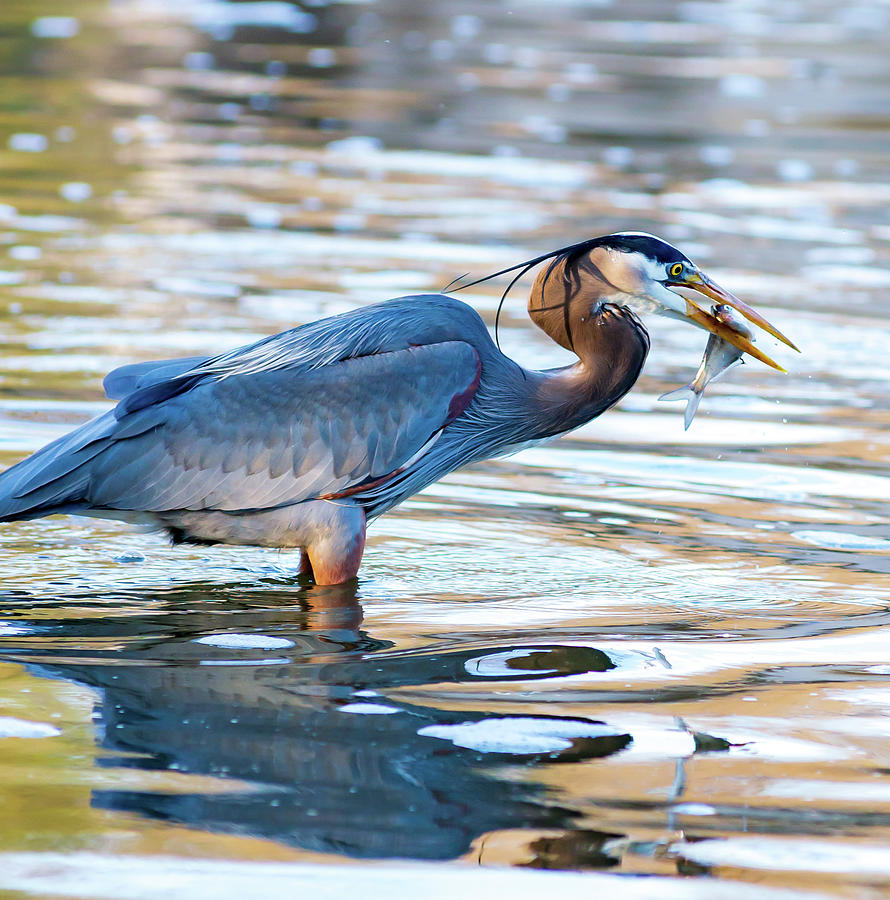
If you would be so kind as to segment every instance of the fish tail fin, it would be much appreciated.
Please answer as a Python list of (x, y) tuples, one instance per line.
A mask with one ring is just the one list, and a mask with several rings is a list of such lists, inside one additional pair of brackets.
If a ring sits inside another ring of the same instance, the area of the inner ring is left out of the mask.
[(697, 411), (702, 395), (702, 393), (694, 390), (690, 384), (675, 390), (670, 391), (660, 396), (659, 401), (687, 400), (687, 404), (684, 415), (684, 430), (688, 430)]
[(680, 388), (665, 393), (658, 397), (658, 401), (671, 401), (684, 399), (688, 399), (690, 395), (694, 397), (695, 393), (689, 384)]
[(697, 411), (702, 395), (702, 394), (690, 390), (691, 395), (688, 400), (684, 415), (684, 430), (688, 430)]

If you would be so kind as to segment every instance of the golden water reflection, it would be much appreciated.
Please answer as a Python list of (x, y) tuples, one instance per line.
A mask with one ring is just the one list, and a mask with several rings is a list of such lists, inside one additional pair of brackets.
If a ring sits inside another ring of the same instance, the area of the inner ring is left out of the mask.
[[(168, 547), (161, 537), (98, 521), (58, 518), (0, 528), (1, 852), (39, 854), (26, 878), (7, 856), (0, 888), (38, 890), (42, 853), (84, 853), (97, 895), (118, 897), (111, 856), (180, 858), (332, 863), (357, 884), (384, 860), (437, 861), (438, 873), (476, 866), (616, 872), (610, 890), (637, 891), (630, 874), (666, 875), (685, 896), (775, 896), (780, 887), (820, 896), (880, 896), (890, 879), (887, 863), (888, 541), (886, 302), (889, 273), (886, 5), (683, 3), (518, 4), (292, 3), (5, 0), (0, 20), (0, 462), (5, 466), (103, 408), (101, 375), (126, 361), (212, 352), (324, 315), (399, 294), (438, 289), (463, 272), (484, 273), (582, 236), (618, 229), (652, 230), (676, 242), (801, 343), (802, 356), (781, 355), (787, 379), (751, 364), (712, 388), (688, 434), (677, 409), (654, 398), (687, 379), (701, 352), (701, 336), (674, 323), (653, 323), (653, 352), (638, 386), (617, 409), (559, 443), (460, 471), (374, 524), (359, 586), (323, 590), (300, 581), (288, 553)], [(532, 367), (565, 359), (525, 322), (520, 288), (501, 322), (503, 348)], [(465, 296), (493, 324), (496, 287)]]

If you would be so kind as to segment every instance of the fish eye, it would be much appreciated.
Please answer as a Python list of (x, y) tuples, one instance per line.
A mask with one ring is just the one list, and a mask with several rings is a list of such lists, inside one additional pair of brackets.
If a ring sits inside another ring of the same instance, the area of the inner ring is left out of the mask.
[(669, 270), (669, 275), (673, 277), (677, 277), (683, 273), (684, 267), (682, 263), (678, 262), (670, 266)]

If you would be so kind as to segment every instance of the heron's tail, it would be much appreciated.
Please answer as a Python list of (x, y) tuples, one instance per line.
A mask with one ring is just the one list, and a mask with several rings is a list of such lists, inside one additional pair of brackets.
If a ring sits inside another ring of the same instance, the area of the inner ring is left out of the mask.
[(106, 413), (52, 442), (21, 462), (0, 473), (0, 522), (31, 518), (88, 507), (89, 462), (105, 448), (115, 424), (114, 413)]
[(687, 404), (684, 415), (684, 430), (688, 430), (692, 422), (698, 408), (702, 394), (693, 390), (691, 386), (687, 385), (678, 389), (668, 392), (660, 396), (659, 401), (669, 401), (687, 399)]

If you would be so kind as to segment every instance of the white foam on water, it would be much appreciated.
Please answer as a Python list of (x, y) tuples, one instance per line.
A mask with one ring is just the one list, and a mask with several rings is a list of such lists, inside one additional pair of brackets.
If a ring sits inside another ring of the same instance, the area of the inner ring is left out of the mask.
[(268, 650), (289, 648), (294, 646), (294, 642), (288, 639), (258, 634), (225, 633), (221, 634), (209, 635), (195, 639), (191, 642), (227, 649), (257, 649)]
[(338, 707), (338, 712), (363, 715), (390, 715), (398, 713), (402, 711), (400, 708), (377, 703), (355, 702)]
[(612, 727), (598, 723), (553, 719), (541, 719), (529, 717), (494, 717), (471, 722), (467, 722), (451, 725), (436, 725), (426, 726), (418, 730), (419, 735), (447, 740), (457, 746), (489, 753), (535, 754), (561, 751), (572, 747), (572, 738), (597, 737), (616, 734)]
[(49, 724), (2, 716), (0, 720), (0, 738), (13, 738), (36, 739), (56, 736), (62, 733), (60, 729)]

